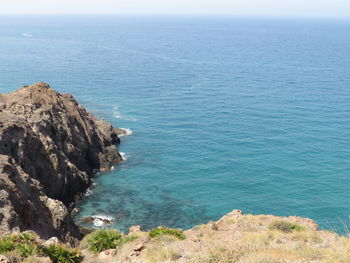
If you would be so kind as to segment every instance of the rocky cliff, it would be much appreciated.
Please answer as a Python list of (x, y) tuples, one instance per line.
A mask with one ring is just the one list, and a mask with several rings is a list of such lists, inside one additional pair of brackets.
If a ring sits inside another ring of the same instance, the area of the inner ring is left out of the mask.
[(72, 220), (67, 208), (68, 204), (81, 196), (91, 184), (91, 179), (97, 170), (108, 170), (113, 163), (119, 162), (123, 160), (115, 145), (119, 143), (118, 130), (105, 121), (97, 119), (89, 113), (69, 94), (61, 94), (53, 90), (46, 83), (37, 83), (30, 86), (26, 86), (12, 93), (0, 95), (0, 234), (17, 231), (34, 230), (43, 238), (55, 236), (66, 242), (74, 243), (81, 235), (78, 228)]

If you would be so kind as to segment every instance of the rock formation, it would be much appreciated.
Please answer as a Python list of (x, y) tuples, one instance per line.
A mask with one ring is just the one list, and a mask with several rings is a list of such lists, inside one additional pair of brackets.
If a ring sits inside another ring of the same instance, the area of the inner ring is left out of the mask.
[(123, 160), (115, 145), (119, 143), (118, 130), (114, 128), (106, 121), (97, 119), (89, 113), (69, 94), (61, 94), (53, 90), (46, 83), (37, 83), (30, 86), (26, 86), (12, 93), (0, 95), (0, 234), (17, 231), (34, 230), (43, 238), (48, 238), (55, 236), (66, 242), (74, 243), (81, 235), (78, 228), (74, 223), (66, 207), (81, 196), (91, 184), (91, 179), (96, 171), (109, 169), (113, 163), (119, 162)]

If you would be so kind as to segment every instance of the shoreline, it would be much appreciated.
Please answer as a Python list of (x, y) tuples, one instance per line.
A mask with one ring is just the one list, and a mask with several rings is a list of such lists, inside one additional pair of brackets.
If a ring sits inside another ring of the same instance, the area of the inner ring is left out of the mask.
[[(90, 196), (94, 194), (93, 189), (97, 187), (97, 183), (93, 180), (97, 177), (102, 176), (106, 173), (112, 172), (116, 169), (116, 165), (112, 165), (110, 170), (102, 171), (96, 171), (91, 179), (91, 184), (88, 188), (82, 195), (79, 199), (73, 202), (69, 206), (69, 210), (74, 221), (78, 226), (82, 228), (87, 228), (81, 225), (82, 221), (89, 222), (95, 227), (107, 227), (115, 220), (113, 216), (107, 215), (89, 215), (85, 217), (81, 217), (77, 218), (76, 216), (79, 214), (80, 210), (79, 205), (85, 201), (86, 197)], [(133, 135), (133, 131), (128, 128), (116, 128), (119, 138)], [(123, 162), (127, 161), (128, 157), (126, 153), (118, 151), (123, 159)]]

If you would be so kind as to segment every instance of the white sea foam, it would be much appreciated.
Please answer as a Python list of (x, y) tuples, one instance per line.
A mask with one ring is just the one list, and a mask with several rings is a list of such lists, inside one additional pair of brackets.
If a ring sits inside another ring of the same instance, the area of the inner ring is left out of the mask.
[(85, 195), (85, 196), (89, 196), (93, 194), (93, 189), (97, 184), (92, 178), (92, 183), (90, 187), (86, 190)]
[(98, 227), (105, 225), (104, 220), (107, 220), (111, 222), (113, 221), (113, 217), (109, 216), (99, 215), (95, 215), (91, 217), (94, 219), (93, 224)]
[(88, 188), (85, 194), (85, 196), (90, 196), (93, 192), (92, 188)]
[(126, 161), (128, 158), (129, 157), (125, 154), (127, 153), (121, 152), (120, 153), (120, 154), (123, 160)]
[(124, 131), (125, 131), (125, 134), (120, 134), (119, 137), (128, 136), (133, 134), (132, 130), (127, 128), (119, 128)]
[(102, 226), (103, 225), (103, 221), (99, 219), (94, 219), (93, 224), (98, 227)]
[(123, 119), (128, 121), (135, 122), (137, 121), (137, 119), (132, 117), (122, 117)]
[(118, 119), (121, 119), (122, 118), (121, 114), (117, 111), (115, 111), (113, 116)]
[(120, 113), (119, 108), (118, 106), (114, 106), (113, 109), (113, 117), (117, 119), (121, 119), (134, 122), (138, 120), (137, 119), (132, 117), (128, 117), (124, 116)]
[(126, 121), (136, 122), (137, 120), (136, 118), (123, 116), (121, 114), (119, 111), (114, 111), (113, 116), (114, 118), (119, 119), (128, 120)]
[(27, 37), (32, 37), (32, 35), (30, 34), (23, 33), (22, 36)]

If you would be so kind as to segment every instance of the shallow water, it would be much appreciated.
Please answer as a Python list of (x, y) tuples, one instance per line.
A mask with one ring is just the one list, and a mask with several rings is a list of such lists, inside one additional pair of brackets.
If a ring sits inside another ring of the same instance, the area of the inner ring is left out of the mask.
[(37, 81), (45, 81), (59, 91), (72, 93), (84, 106), (96, 115), (107, 119), (117, 127), (130, 128), (134, 134), (122, 137), (120, 150), (126, 154), (127, 160), (115, 169), (96, 178), (96, 186), (80, 207), (79, 217), (94, 215), (113, 216), (113, 226), (124, 231), (131, 225), (139, 224), (146, 228), (162, 225), (187, 228), (197, 224), (216, 219), (235, 208), (254, 214), (264, 213), (280, 215), (295, 215), (313, 218), (325, 228), (341, 231), (349, 223), (350, 195), (348, 191), (350, 180), (350, 21), (332, 20), (207, 17), (137, 17), (133, 16), (111, 17), (94, 16), (86, 17), (0, 17), (0, 92), (7, 92)]

